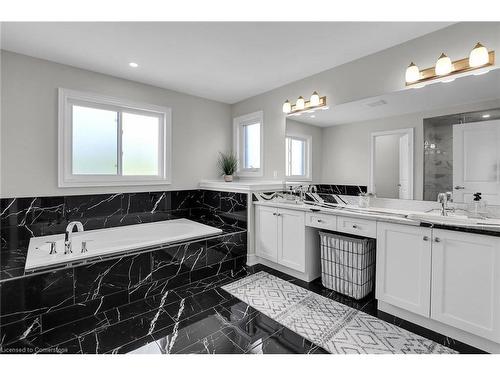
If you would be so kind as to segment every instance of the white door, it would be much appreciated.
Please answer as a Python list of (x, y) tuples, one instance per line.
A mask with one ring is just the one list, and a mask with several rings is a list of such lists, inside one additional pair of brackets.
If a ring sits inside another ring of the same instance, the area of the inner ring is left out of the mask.
[(431, 249), (431, 229), (420, 227), (379, 222), (377, 226), (376, 277), (376, 295), (377, 299), (426, 317), (430, 317)]
[(474, 192), (481, 192), (484, 200), (491, 204), (500, 204), (500, 176), (499, 172), (500, 164), (500, 120), (494, 120), (481, 122), (453, 125), (453, 174), (454, 200), (458, 202), (470, 202), (473, 198)]
[(473, 234), (442, 230), (433, 230), (434, 236), (432, 262), (432, 297), (431, 318), (463, 330), (500, 343), (500, 237)]
[(305, 272), (305, 213), (297, 210), (292, 210), (278, 209), (278, 263), (285, 266), (301, 272)]
[(277, 262), (278, 248), (278, 221), (277, 210), (276, 208), (261, 206), (256, 206), (255, 211), (255, 247), (256, 255), (272, 261)]
[(399, 138), (399, 199), (411, 199), (414, 197), (410, 197), (409, 185), (410, 181), (409, 174), (409, 138), (407, 133)]

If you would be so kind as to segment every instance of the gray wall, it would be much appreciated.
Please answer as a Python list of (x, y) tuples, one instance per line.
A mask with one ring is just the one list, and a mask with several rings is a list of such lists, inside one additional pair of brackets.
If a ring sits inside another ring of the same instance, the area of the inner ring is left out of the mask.
[[(479, 40), (491, 50), (500, 50), (500, 23), (478, 23), (471, 22), (457, 24), (410, 41), (289, 84), (232, 105), (232, 113), (234, 117), (260, 110), (264, 110), (264, 179), (283, 179), (285, 171), (285, 117), (282, 111), (282, 104), (287, 99), (293, 101), (299, 96), (308, 96), (315, 90), (328, 97), (330, 107), (334, 110), (335, 105), (403, 90), (405, 86), (404, 76), (406, 67), (413, 59), (421, 67), (433, 66), (438, 56), (444, 51), (453, 58), (465, 56)], [(351, 151), (348, 156), (341, 155), (341, 160), (364, 163), (364, 158)], [(360, 163), (363, 174), (353, 171), (353, 176), (348, 180), (359, 184), (358, 177), (364, 174), (366, 167)], [(345, 183), (349, 181), (329, 181), (335, 183)], [(417, 165), (423, 162), (416, 160)]]
[[(197, 187), (201, 178), (217, 178), (216, 161), (219, 151), (230, 151), (232, 143), (232, 125), (230, 105), (80, 69), (5, 51), (1, 52), (1, 185), (1, 197), (40, 196), (118, 192), (190, 189)], [(172, 107), (173, 140), (172, 185), (81, 188), (57, 188), (57, 91), (58, 87), (86, 91), (153, 104)]]

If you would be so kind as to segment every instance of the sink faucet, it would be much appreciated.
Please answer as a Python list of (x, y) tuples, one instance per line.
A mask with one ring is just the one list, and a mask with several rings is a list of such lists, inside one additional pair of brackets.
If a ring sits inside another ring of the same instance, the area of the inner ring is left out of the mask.
[(309, 190), (310, 193), (317, 193), (317, 189), (316, 185), (310, 185), (308, 190)]
[(451, 192), (447, 192), (445, 193), (439, 193), (437, 199), (437, 200), (441, 205), (441, 215), (444, 216), (448, 216), (449, 211), (453, 212), (456, 210), (453, 208), (448, 207), (448, 202), (452, 202), (452, 194)]
[(83, 232), (84, 230), (82, 223), (78, 221), (72, 221), (67, 225), (65, 233), (65, 250), (64, 254), (67, 254), (72, 253), (72, 244), (71, 239), (73, 230), (76, 225), (76, 227), (78, 232)]

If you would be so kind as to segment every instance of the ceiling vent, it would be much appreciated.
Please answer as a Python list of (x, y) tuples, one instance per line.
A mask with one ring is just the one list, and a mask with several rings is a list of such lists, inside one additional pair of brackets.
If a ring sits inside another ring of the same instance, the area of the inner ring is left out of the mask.
[(384, 105), (385, 105), (388, 103), (384, 100), (382, 99), (380, 100), (368, 103), (366, 103), (367, 106), (372, 107), (376, 107)]

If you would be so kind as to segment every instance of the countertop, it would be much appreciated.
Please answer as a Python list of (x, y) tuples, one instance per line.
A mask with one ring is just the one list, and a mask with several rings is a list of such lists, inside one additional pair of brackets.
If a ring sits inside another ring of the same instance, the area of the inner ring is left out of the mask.
[(333, 205), (329, 207), (316, 206), (312, 203), (287, 203), (274, 200), (268, 201), (254, 201), (253, 204), (259, 206), (264, 206), (318, 213), (360, 218), (392, 223), (417, 226), (429, 227), (463, 232), (480, 234), (496, 236), (500, 236), (500, 226), (488, 226), (476, 224), (472, 225), (464, 224), (457, 225), (451, 224), (439, 224), (408, 218), (407, 215), (418, 215), (423, 213), (420, 211), (412, 211), (373, 207), (365, 208), (361, 208), (354, 206)]

